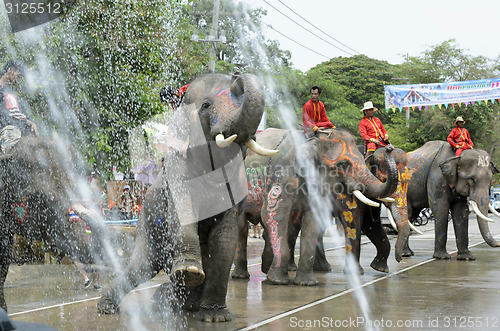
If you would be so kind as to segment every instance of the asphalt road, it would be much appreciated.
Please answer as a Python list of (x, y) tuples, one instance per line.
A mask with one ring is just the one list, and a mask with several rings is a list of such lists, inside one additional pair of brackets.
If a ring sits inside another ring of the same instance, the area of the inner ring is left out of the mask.
[[(451, 260), (442, 261), (432, 259), (434, 235), (433, 222), (422, 228), (424, 235), (413, 234), (410, 238), (410, 244), (416, 255), (397, 264), (392, 254), (389, 261), (390, 274), (383, 274), (368, 267), (375, 254), (374, 246), (364, 237), (361, 260), (365, 273), (357, 278), (343, 274), (344, 252), (343, 240), (337, 235), (326, 237), (327, 258), (332, 265), (332, 271), (315, 273), (320, 283), (315, 287), (285, 286), (274, 286), (266, 283), (265, 276), (260, 270), (260, 255), (264, 242), (259, 239), (249, 238), (249, 248), (250, 280), (230, 280), (227, 298), (228, 306), (234, 316), (232, 322), (209, 324), (197, 321), (194, 316), (153, 309), (150, 299), (155, 289), (169, 278), (162, 273), (125, 297), (120, 315), (98, 315), (96, 304), (102, 290), (82, 287), (83, 279), (72, 265), (12, 265), (6, 283), (5, 293), (11, 319), (18, 321), (43, 323), (60, 330), (175, 330), (340, 330), (477, 330), (500, 329), (500, 249), (487, 246), (481, 238), (475, 219), (471, 218), (470, 227), (470, 249), (477, 259), (473, 261), (457, 261), (453, 254)], [(456, 248), (451, 224), (449, 228), (448, 252), (453, 253)], [(100, 282), (104, 287), (114, 276), (103, 271)], [(490, 225), (493, 235), (500, 234), (500, 220)], [(390, 236), (391, 246), (395, 243), (395, 236)]]

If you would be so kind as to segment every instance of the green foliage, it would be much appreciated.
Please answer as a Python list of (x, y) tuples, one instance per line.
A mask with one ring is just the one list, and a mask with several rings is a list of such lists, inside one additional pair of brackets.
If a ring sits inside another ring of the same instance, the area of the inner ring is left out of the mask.
[(412, 84), (445, 82), (482, 79), (494, 77), (499, 75), (498, 61), (494, 61), (482, 56), (473, 56), (467, 53), (467, 49), (461, 49), (454, 39), (450, 39), (423, 52), (420, 57), (409, 57), (406, 62), (401, 65), (402, 70), (407, 74)]

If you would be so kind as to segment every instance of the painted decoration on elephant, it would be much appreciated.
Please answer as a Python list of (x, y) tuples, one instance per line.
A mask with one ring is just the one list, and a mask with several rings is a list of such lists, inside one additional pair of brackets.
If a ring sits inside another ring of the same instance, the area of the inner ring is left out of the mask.
[(471, 103), (473, 106), (475, 102), (487, 101), (490, 100), (493, 104), (495, 100), (500, 98), (500, 78), (455, 82), (447, 82), (426, 84), (404, 85), (388, 85), (384, 86), (385, 94), (385, 106), (386, 110), (398, 108), (400, 111), (404, 107), (426, 107), (436, 105), (458, 105)]
[(26, 203), (14, 203), (12, 206), (12, 210), (15, 218), (19, 223), (21, 225), (25, 220), (28, 213), (28, 204)]
[(271, 243), (274, 255), (276, 256), (276, 267), (279, 267), (281, 264), (281, 252), (280, 247), (282, 237), (278, 235), (278, 222), (275, 218), (278, 208), (279, 204), (282, 199), (279, 199), (282, 191), (281, 187), (278, 185), (274, 185), (269, 192), (267, 198), (267, 203), (266, 210), (268, 215), (268, 219), (266, 222), (270, 229)]
[(248, 185), (247, 198), (247, 202), (258, 205), (258, 206), (262, 206), (264, 199), (264, 184), (263, 179), (265, 175), (265, 167), (261, 166), (254, 168), (247, 168), (246, 171)]

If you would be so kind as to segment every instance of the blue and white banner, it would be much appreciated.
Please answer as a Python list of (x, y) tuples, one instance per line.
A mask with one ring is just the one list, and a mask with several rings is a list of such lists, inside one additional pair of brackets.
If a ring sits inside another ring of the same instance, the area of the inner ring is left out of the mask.
[(429, 106), (444, 105), (446, 109), (450, 105), (454, 106), (457, 103), (460, 107), (463, 103), (466, 107), (470, 102), (473, 106), (475, 102), (486, 102), (490, 101), (494, 103), (496, 98), (500, 101), (500, 78), (495, 78), (491, 79), (445, 83), (419, 84), (409, 85), (388, 85), (384, 86), (385, 94), (385, 110), (394, 109), (413, 108), (418, 107), (419, 111), (423, 107), (428, 108)]

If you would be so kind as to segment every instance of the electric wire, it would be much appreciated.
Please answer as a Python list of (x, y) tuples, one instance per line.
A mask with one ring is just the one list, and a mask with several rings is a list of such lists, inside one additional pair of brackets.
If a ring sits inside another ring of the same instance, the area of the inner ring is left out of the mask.
[[(343, 43), (329, 34), (318, 27), (305, 18), (287, 5), (282, 1), (278, 0), (280, 3), (296, 15), (302, 19), (310, 25), (319, 31), (333, 40), (347, 48), (352, 51), (360, 55), (365, 55), (368, 59), (372, 60), (374, 60), (369, 57)], [(390, 66), (382, 63), (380, 64), (372, 61), (373, 64), (377, 66), (388, 68), (390, 68)]]
[[(391, 74), (394, 78), (394, 73), (390, 72), (385, 72), (375, 71), (363, 68), (337, 61), (330, 57), (320, 53), (310, 48), (287, 36), (270, 25), (265, 23), (263, 23), (270, 28), (275, 31), (279, 34), (297, 44), (304, 48), (328, 59), (334, 62), (365, 71), (372, 73), (379, 74)], [(330, 45), (352, 56), (352, 54), (342, 49), (321, 37), (316, 34), (303, 26), (288, 16), (272, 5), (266, 0), (261, 0), (265, 3), (271, 7), (279, 13), (287, 18), (303, 29)], [(392, 68), (388, 67), (382, 67), (383, 69), (392, 71)], [(369, 57), (354, 50), (357, 53), (370, 59)], [(289, 9), (300, 17), (303, 18), (287, 6), (285, 5)], [(361, 61), (366, 61), (366, 59), (360, 58)], [(370, 64), (378, 65), (376, 63), (370, 62)], [(331, 38), (337, 41), (334, 37), (328, 36)], [(324, 32), (319, 29), (313, 25), (317, 29), (324, 33)], [(312, 25), (313, 24), (304, 19), (307, 22)], [(345, 45), (341, 43), (344, 47)], [(281, 2), (280, 0), (277, 1)]]
[(392, 73), (388, 72), (374, 71), (367, 69), (344, 63), (335, 59), (320, 53), (304, 45), (279, 31), (270, 25), (265, 23), (264, 23), (267, 27), (273, 30), (277, 33), (291, 41), (308, 50), (327, 59), (336, 63), (340, 64), (357, 69), (365, 71), (376, 74), (389, 74), (393, 75)]

